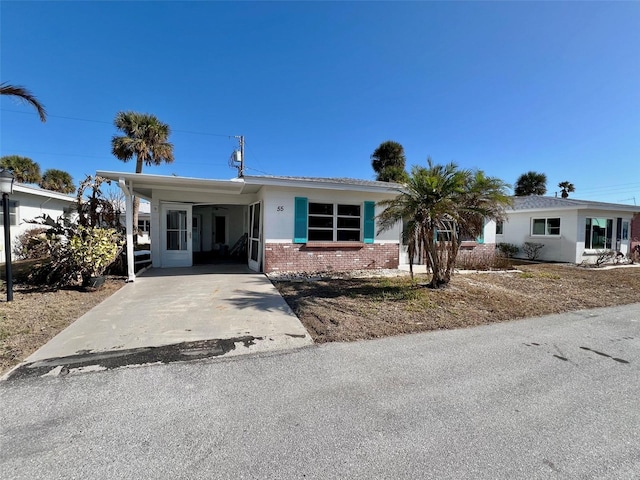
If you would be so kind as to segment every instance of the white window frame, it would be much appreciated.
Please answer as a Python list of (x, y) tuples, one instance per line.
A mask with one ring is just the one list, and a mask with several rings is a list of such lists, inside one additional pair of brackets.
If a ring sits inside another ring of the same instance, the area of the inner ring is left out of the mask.
[[(587, 220), (591, 220), (590, 234), (586, 237), (586, 230), (585, 233), (585, 250), (594, 250), (611, 249), (614, 241), (613, 234), (613, 230), (615, 222), (613, 218), (601, 217), (585, 217), (585, 231), (586, 229), (586, 224)], [(605, 225), (604, 227), (605, 231), (604, 238), (604, 246), (600, 247), (593, 247), (591, 242), (593, 235), (594, 220), (604, 220)], [(610, 221), (612, 226), (611, 232), (609, 231), (608, 224)], [(607, 246), (607, 242), (611, 243)]]
[[(562, 227), (561, 217), (532, 217), (530, 225), (530, 236), (534, 237), (557, 237), (561, 236), (561, 225)], [(545, 224), (545, 234), (534, 233), (534, 222), (543, 220)], [(558, 227), (552, 227), (548, 224), (550, 220), (558, 220)], [(550, 233), (550, 228), (557, 228), (558, 233)]]
[[(150, 232), (150, 220), (148, 219), (139, 219), (138, 222), (138, 230), (143, 233), (145, 234), (149, 234)], [(143, 223), (143, 227), (141, 228), (139, 223)]]
[[(309, 242), (352, 242), (356, 241), (361, 242), (363, 234), (363, 205), (355, 203), (338, 203), (315, 201), (309, 201), (308, 205), (307, 224), (307, 237)], [(311, 217), (324, 218), (331, 218), (331, 227), (311, 227)], [(311, 213), (313, 204), (318, 205), (332, 205), (332, 214), (321, 214)], [(312, 239), (312, 231), (332, 231), (332, 240), (316, 240)], [(348, 227), (338, 227), (338, 220), (341, 218), (347, 218), (351, 219), (358, 218), (358, 228)], [(338, 212), (340, 206), (355, 207), (359, 208), (359, 213), (358, 217), (350, 215), (340, 215)], [(345, 231), (358, 232), (358, 240), (338, 240), (338, 231)]]
[[(9, 216), (10, 226), (17, 226), (18, 224), (19, 202), (16, 200), (9, 200)], [(3, 207), (0, 201), (0, 226), (4, 226), (4, 218)]]
[(497, 221), (496, 222), (496, 235), (503, 235), (504, 233), (504, 221), (499, 220)]

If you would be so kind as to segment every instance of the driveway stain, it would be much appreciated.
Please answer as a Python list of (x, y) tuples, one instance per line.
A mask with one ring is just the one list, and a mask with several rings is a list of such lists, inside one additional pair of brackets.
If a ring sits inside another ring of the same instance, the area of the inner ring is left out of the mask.
[(144, 347), (131, 349), (102, 352), (84, 353), (66, 357), (42, 360), (20, 366), (11, 372), (5, 379), (12, 380), (30, 377), (36, 377), (45, 375), (56, 369), (61, 376), (66, 376), (71, 370), (80, 371), (85, 367), (98, 366), (105, 370), (109, 370), (125, 366), (158, 363), (170, 363), (182, 361), (211, 358), (224, 355), (236, 349), (238, 344), (248, 348), (265, 337), (245, 336), (233, 338), (187, 342), (155, 347)]

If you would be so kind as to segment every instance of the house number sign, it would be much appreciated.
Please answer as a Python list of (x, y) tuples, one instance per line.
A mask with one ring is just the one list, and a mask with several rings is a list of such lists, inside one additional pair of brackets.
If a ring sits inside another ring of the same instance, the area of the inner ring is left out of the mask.
[(284, 210), (284, 206), (280, 205), (281, 206), (277, 206), (277, 212), (283, 212)]

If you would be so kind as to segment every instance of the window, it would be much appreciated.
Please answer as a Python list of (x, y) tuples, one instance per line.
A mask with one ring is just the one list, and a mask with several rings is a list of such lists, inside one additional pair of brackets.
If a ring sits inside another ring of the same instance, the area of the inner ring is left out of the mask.
[(138, 220), (138, 230), (142, 233), (148, 234), (150, 231), (150, 220)]
[(533, 218), (532, 221), (531, 235), (560, 236), (560, 218)]
[[(435, 238), (436, 242), (450, 242), (452, 239), (452, 230), (454, 225), (453, 222), (445, 221), (441, 228), (437, 229), (435, 233)], [(473, 240), (471, 237), (467, 240)], [(467, 239), (462, 239), (465, 240)]]
[(629, 236), (629, 222), (621, 218), (617, 218), (616, 229), (616, 238), (617, 244), (616, 248), (619, 249), (620, 247), (620, 241), (624, 240), (628, 240)]
[(504, 222), (502, 221), (497, 221), (496, 224), (496, 235), (502, 235), (504, 231)]
[(597, 218), (587, 218), (585, 224), (585, 249), (610, 249), (612, 245), (613, 219)]
[(354, 205), (323, 203), (310, 203), (308, 205), (308, 241), (361, 241), (361, 205)]
[[(17, 216), (18, 203), (17, 201), (9, 200), (9, 217), (11, 226), (17, 225), (17, 220), (18, 214)], [(4, 225), (4, 217), (3, 208), (0, 204), (0, 226)]]

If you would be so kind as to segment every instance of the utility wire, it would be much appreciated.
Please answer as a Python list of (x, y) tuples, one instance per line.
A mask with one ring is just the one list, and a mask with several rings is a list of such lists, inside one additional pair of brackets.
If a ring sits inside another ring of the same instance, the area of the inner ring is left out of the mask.
[[(57, 118), (69, 120), (97, 123), (113, 125), (112, 122), (80, 118), (55, 115), (47, 114), (47, 118)], [(171, 129), (171, 133), (184, 133), (197, 135), (210, 136), (229, 138), (235, 138), (235, 135), (223, 134), (206, 133), (202, 132), (196, 132), (185, 130), (181, 130)], [(30, 115), (35, 115), (37, 114), (27, 111), (18, 111), (6, 109), (0, 109), (0, 111)]]

